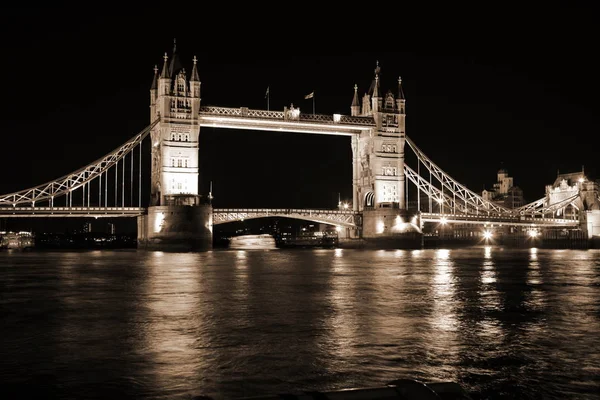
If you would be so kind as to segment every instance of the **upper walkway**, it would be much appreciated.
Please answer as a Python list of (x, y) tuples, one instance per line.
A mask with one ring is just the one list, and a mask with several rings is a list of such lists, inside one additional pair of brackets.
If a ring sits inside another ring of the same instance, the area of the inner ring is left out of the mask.
[(243, 107), (235, 108), (205, 106), (200, 108), (199, 116), (200, 126), (209, 127), (258, 130), (263, 131), (279, 131), (339, 135), (348, 136), (359, 135), (362, 131), (374, 129), (375, 125), (373, 117), (350, 116), (337, 114), (331, 115), (301, 113), (299, 109), (286, 109), (282, 111), (256, 110)]

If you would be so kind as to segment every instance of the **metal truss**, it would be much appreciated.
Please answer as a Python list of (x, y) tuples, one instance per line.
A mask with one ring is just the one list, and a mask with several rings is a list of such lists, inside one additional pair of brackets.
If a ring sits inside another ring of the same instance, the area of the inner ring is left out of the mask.
[(357, 227), (356, 219), (361, 213), (351, 210), (325, 210), (303, 209), (213, 209), (213, 225), (250, 219), (269, 217), (285, 217), (335, 225), (339, 225), (349, 227)]
[[(406, 136), (406, 142), (414, 152), (418, 159), (440, 183), (450, 191), (449, 195), (452, 195), (452, 200), (457, 207), (462, 203), (462, 209), (471, 213), (479, 214), (480, 213), (488, 213), (488, 215), (509, 215), (513, 214), (513, 210), (504, 207), (490, 201), (484, 199), (480, 196), (467, 188), (452, 178), (434, 163)], [(458, 202), (454, 201), (455, 197)]]
[[(426, 194), (430, 198), (434, 199), (437, 204), (447, 206), (449, 210), (453, 210), (453, 202), (449, 197), (442, 193), (442, 191), (426, 180), (418, 174), (411, 168), (405, 164), (404, 172), (406, 177), (416, 185), (418, 190)], [(466, 212), (465, 208), (461, 205), (462, 206), (458, 207), (461, 211)]]
[(514, 210), (515, 213), (519, 215), (542, 216), (552, 213), (569, 205), (573, 205), (577, 209), (579, 210), (579, 207), (574, 202), (580, 198), (579, 191), (577, 193), (556, 203), (549, 205), (547, 197), (544, 197)]
[(58, 196), (65, 195), (74, 190), (79, 188), (88, 182), (93, 180), (112, 167), (141, 142), (159, 121), (159, 118), (127, 142), (110, 153), (88, 165), (76, 171), (52, 181), (43, 184), (35, 187), (4, 195), (0, 195), (0, 206), (5, 205), (10, 205), (14, 207), (20, 204), (32, 204), (34, 207), (36, 202), (53, 199)]

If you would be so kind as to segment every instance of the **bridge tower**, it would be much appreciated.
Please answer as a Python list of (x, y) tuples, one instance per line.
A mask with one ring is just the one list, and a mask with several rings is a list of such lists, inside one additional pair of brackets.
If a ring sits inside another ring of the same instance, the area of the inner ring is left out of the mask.
[(362, 230), (362, 237), (372, 242), (388, 241), (396, 247), (406, 244), (407, 246), (420, 245), (420, 234), (418, 224), (411, 224), (406, 202), (404, 164), (406, 101), (402, 86), (402, 80), (398, 77), (398, 86), (395, 94), (390, 90), (383, 94), (380, 83), (380, 66), (377, 62), (374, 77), (369, 89), (360, 102), (356, 84), (351, 110), (351, 116), (372, 116), (375, 122), (375, 128), (352, 138), (353, 164), (353, 193), (354, 209), (363, 213)]
[(196, 57), (193, 58), (193, 66), (189, 77), (178, 56), (175, 44), (170, 58), (166, 52), (160, 74), (157, 65), (154, 69), (154, 77), (150, 90), (150, 122), (160, 119), (150, 133), (151, 139), (151, 183), (150, 202), (147, 215), (138, 219), (138, 242), (147, 248), (174, 249), (202, 249), (212, 247), (212, 205), (202, 204), (198, 189), (199, 177), (199, 135), (200, 83)]

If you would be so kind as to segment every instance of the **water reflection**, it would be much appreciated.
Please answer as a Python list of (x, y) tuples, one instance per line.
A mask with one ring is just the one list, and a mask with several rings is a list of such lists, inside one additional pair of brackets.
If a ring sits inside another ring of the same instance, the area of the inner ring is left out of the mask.
[(151, 362), (144, 365), (151, 368), (147, 371), (158, 387), (167, 387), (176, 392), (188, 388), (196, 377), (193, 369), (188, 368), (208, 356), (206, 349), (209, 339), (199, 321), (204, 320), (206, 304), (199, 300), (202, 289), (201, 269), (202, 259), (201, 255), (190, 253), (157, 253), (148, 258), (146, 283), (142, 294), (144, 306), (144, 317), (139, 324), (142, 342), (138, 348)]
[(594, 398), (600, 385), (600, 292), (600, 251), (507, 250), (492, 246), (465, 249), (377, 251), (345, 249), (294, 250), (290, 251), (217, 250), (204, 253), (119, 252), (39, 253), (0, 253), (1, 359), (0, 377), (8, 389), (36, 388), (56, 398), (187, 398), (194, 393), (224, 398), (378, 385), (403, 376), (425, 380), (456, 380), (483, 397), (500, 393), (509, 398)]

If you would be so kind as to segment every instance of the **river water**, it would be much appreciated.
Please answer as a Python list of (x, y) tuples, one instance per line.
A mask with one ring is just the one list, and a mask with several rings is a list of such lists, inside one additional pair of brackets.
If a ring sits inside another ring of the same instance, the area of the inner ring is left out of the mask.
[(318, 390), (324, 391), (358, 387), (381, 386), (397, 378), (458, 382), (477, 399), (598, 399), (600, 390), (600, 250), (508, 249), (482, 246), (459, 249), (393, 250), (331, 249), (226, 249), (197, 253), (170, 253), (135, 250), (0, 252), (0, 377), (2, 393), (14, 393), (13, 399), (188, 399), (199, 394), (224, 399)]

